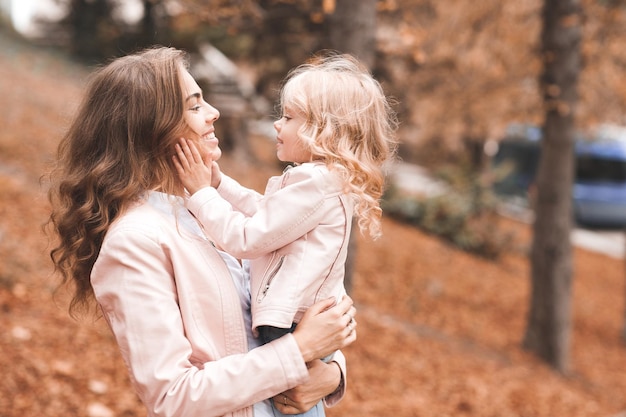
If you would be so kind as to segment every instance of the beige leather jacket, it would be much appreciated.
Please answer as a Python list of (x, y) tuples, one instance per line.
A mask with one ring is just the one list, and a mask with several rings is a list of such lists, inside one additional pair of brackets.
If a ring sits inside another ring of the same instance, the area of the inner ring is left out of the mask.
[[(253, 416), (252, 404), (272, 396), (306, 381), (308, 373), (294, 338), (289, 335), (248, 352), (246, 333), (239, 297), (224, 260), (208, 240), (190, 230), (198, 226), (179, 200), (168, 197), (176, 204), (153, 204), (154, 199), (169, 199), (162, 193), (151, 193), (150, 200), (139, 204), (124, 214), (109, 229), (91, 275), (91, 280), (97, 301), (114, 334), (130, 374), (131, 380), (140, 398), (147, 407), (149, 416), (174, 416), (197, 417), (222, 416)], [(342, 397), (342, 392), (327, 400), (327, 405), (332, 405)], [(345, 373), (344, 357), (335, 355), (335, 359)]]
[(200, 190), (190, 197), (186, 205), (202, 224), (207, 234), (220, 247), (235, 257), (251, 260), (251, 283), (253, 328), (264, 325), (286, 328), (299, 321), (304, 311), (315, 302), (333, 296), (339, 299), (345, 294), (343, 282), (353, 208), (352, 199), (343, 193), (342, 182), (337, 174), (321, 163), (305, 163), (287, 170), (280, 176), (270, 178), (264, 196), (243, 186), (224, 174), (217, 190), (209, 187)]

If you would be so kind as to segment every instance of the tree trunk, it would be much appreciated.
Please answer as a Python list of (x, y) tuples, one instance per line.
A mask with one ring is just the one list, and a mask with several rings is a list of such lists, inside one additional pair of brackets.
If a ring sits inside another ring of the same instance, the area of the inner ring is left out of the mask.
[(571, 297), (572, 253), (570, 236), (572, 224), (572, 186), (574, 171), (574, 110), (577, 99), (576, 87), (580, 68), (580, 41), (581, 37), (580, 20), (581, 11), (578, 0), (545, 0), (543, 11), (543, 26), (541, 40), (543, 67), (541, 78), (546, 113), (543, 128), (541, 155), (536, 182), (537, 188), (536, 218), (533, 228), (533, 238), (531, 254), (531, 279), (532, 287), (527, 327), (523, 345), (561, 372), (567, 373), (569, 365), (571, 322)]
[(144, 10), (142, 20), (141, 18), (140, 33), (140, 46), (148, 46), (155, 43), (155, 39), (157, 30), (157, 27), (154, 14), (155, 12), (155, 0), (143, 0), (143, 6)]
[(112, 9), (112, 5), (109, 0), (97, 0), (93, 1), (85, 0), (71, 0), (70, 7), (68, 17), (67, 17), (71, 35), (71, 48), (73, 54), (83, 60), (88, 61), (99, 62), (105, 57), (103, 53), (103, 47), (109, 39), (103, 38), (103, 26), (110, 24)]
[[(342, 53), (348, 53), (355, 56), (371, 70), (374, 66), (376, 54), (376, 0), (337, 0), (334, 4), (334, 10), (326, 10), (330, 13), (328, 17), (328, 34), (331, 48)], [(346, 263), (345, 284), (346, 290), (350, 294), (353, 284), (354, 267), (357, 250), (357, 240), (355, 234), (359, 233), (357, 224), (353, 221)]]
[(336, 0), (334, 11), (329, 15), (328, 26), (329, 39), (331, 48), (335, 49), (341, 52), (351, 54), (355, 56), (369, 68), (372, 69), (375, 63), (376, 43), (376, 0)]

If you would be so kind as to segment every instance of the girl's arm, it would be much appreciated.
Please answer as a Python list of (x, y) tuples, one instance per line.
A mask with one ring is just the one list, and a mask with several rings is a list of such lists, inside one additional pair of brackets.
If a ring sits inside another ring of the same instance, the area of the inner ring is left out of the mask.
[(210, 186), (218, 190), (223, 197), (238, 211), (240, 211), (247, 216), (253, 215), (258, 208), (259, 203), (263, 196), (259, 193), (251, 189), (241, 186), (238, 182), (222, 173), (217, 162), (213, 161), (210, 166), (205, 163), (193, 142), (181, 138), (180, 143), (175, 145), (176, 154), (174, 155), (173, 160), (175, 167), (183, 185), (191, 195), (202, 189)]
[(187, 207), (201, 223), (208, 235), (225, 251), (238, 258), (252, 259), (281, 248), (303, 236), (324, 222), (326, 211), (325, 206), (332, 197), (340, 194), (339, 187), (333, 184), (333, 175), (317, 168), (303, 166), (290, 170), (285, 175), (289, 177), (286, 185), (270, 195), (265, 195), (256, 212), (249, 216), (237, 210), (213, 188), (203, 188), (189, 198), (187, 202)]
[[(249, 216), (235, 209), (213, 187), (204, 187), (192, 194), (186, 206), (202, 224), (208, 235), (225, 251), (238, 258), (255, 258), (283, 247), (309, 232), (323, 222), (325, 215), (324, 204), (331, 198), (340, 194), (342, 190), (340, 180), (324, 167), (319, 168), (311, 165), (304, 165), (290, 170), (281, 177), (283, 184), (281, 188), (269, 195), (265, 195), (254, 213)], [(182, 162), (177, 168), (181, 177), (195, 177), (194, 171), (208, 171), (195, 147), (183, 143), (178, 152), (178, 157)]]

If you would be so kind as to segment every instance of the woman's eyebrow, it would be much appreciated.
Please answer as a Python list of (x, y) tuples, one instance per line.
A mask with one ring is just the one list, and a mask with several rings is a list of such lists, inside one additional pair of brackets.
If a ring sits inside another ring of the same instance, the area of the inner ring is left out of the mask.
[(203, 96), (202, 95), (199, 91), (188, 96), (185, 100), (186, 102), (192, 99), (199, 99)]

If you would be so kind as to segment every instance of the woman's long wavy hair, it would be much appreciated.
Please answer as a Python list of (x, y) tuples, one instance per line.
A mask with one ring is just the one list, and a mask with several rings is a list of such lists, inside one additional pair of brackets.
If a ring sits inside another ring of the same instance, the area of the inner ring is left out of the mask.
[(157, 189), (170, 194), (181, 193), (181, 187), (174, 170), (171, 155), (175, 143), (184, 126), (183, 116), (184, 108), (181, 73), (188, 67), (185, 53), (174, 48), (154, 47), (135, 54), (119, 58), (96, 71), (91, 78), (84, 98), (72, 123), (59, 145), (56, 164), (50, 174), (50, 189), (48, 194), (52, 209), (48, 225), (59, 239), (50, 254), (56, 270), (62, 276), (62, 284), (74, 284), (74, 292), (69, 308), (71, 314), (87, 309), (94, 298), (89, 276), (111, 222), (149, 191)]
[(379, 200), (384, 190), (384, 178), (383, 165), (395, 154), (397, 118), (378, 81), (351, 55), (330, 54), (316, 57), (291, 71), (286, 77), (281, 91), (280, 102), (281, 108), (289, 107), (305, 116), (306, 120), (299, 132), (299, 137), (312, 153), (314, 160), (323, 160), (330, 169), (338, 169), (345, 180), (346, 191), (355, 197), (355, 216), (362, 232), (368, 231), (372, 238), (380, 237), (382, 211)]

